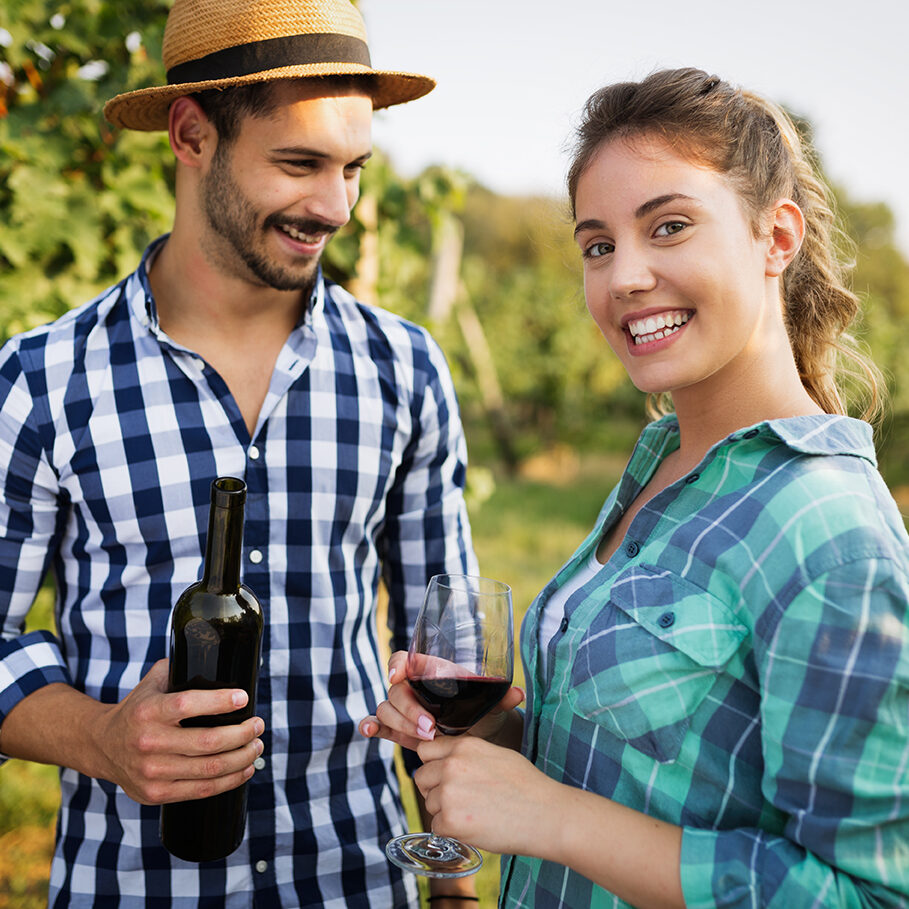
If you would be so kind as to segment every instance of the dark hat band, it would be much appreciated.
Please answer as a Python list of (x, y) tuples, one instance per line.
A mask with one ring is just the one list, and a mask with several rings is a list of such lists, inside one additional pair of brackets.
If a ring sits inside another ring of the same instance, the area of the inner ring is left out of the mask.
[(168, 84), (175, 85), (246, 76), (287, 66), (328, 63), (348, 63), (371, 66), (368, 45), (359, 38), (338, 34), (302, 34), (267, 39), (224, 49), (172, 67), (167, 73)]

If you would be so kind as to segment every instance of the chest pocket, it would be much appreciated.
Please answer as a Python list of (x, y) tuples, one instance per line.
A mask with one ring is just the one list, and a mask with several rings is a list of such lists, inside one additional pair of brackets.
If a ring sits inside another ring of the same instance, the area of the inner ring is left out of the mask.
[(580, 643), (572, 663), (569, 701), (574, 712), (606, 729), (609, 733), (662, 763), (676, 759), (692, 716), (748, 633), (724, 602), (685, 579), (650, 566), (636, 565), (619, 576), (611, 588), (609, 601), (599, 610)]

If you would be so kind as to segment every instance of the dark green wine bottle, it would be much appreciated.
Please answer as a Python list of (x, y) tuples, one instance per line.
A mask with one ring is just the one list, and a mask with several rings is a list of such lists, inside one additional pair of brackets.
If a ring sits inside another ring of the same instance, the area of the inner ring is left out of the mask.
[[(263, 622), (262, 608), (254, 593), (240, 581), (240, 573), (246, 484), (240, 479), (223, 476), (213, 481), (203, 578), (183, 591), (173, 610), (170, 644), (170, 690), (244, 688), (250, 696), (246, 707), (226, 714), (194, 717), (182, 721), (183, 726), (216, 726), (240, 723), (254, 714)], [(172, 854), (187, 861), (200, 862), (221, 858), (233, 852), (242, 842), (246, 820), (247, 784), (212, 797), (162, 805), (160, 827), (161, 842)]]

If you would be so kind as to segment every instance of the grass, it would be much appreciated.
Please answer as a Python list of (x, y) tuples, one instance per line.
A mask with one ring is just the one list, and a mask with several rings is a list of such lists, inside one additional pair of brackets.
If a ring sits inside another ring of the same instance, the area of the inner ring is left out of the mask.
[[(557, 480), (495, 477), (483, 468), (477, 469), (478, 485), (487, 495), (475, 493), (470, 505), (474, 542), (483, 574), (509, 583), (513, 587), (516, 627), (539, 590), (587, 534), (603, 500), (621, 470), (622, 460), (607, 456), (577, 460), (561, 456), (550, 463), (536, 461), (534, 476), (552, 476)], [(53, 848), (55, 817), (60, 798), (57, 768), (13, 760), (0, 767), (0, 909), (42, 909), (46, 908), (50, 858)], [(499, 856), (487, 855), (477, 878), (479, 909), (492, 909), (498, 904)], [(28, 618), (27, 628), (52, 627), (52, 593), (47, 587), (42, 590)], [(405, 791), (405, 804), (413, 829), (420, 829), (412, 794)], [(516, 684), (523, 684), (522, 672), (516, 666)], [(420, 879), (425, 892), (426, 879)]]

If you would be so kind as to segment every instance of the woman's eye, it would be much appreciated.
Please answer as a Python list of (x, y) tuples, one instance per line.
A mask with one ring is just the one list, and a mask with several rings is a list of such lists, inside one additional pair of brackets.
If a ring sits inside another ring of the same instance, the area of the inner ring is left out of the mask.
[(686, 229), (688, 225), (684, 222), (678, 221), (670, 221), (660, 225), (655, 232), (657, 236), (670, 236), (678, 233)]
[(596, 258), (604, 256), (614, 251), (614, 247), (613, 244), (602, 242), (593, 243), (584, 250), (584, 258)]

